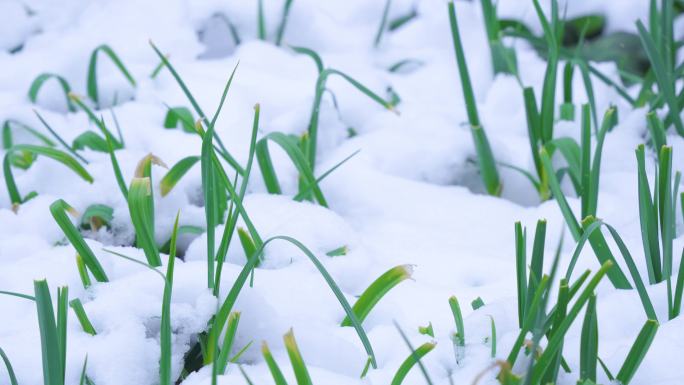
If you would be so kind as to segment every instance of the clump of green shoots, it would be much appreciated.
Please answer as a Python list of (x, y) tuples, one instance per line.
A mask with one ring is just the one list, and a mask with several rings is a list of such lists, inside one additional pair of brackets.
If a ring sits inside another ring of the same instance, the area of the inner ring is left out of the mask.
[(469, 75), (464, 51), (462, 45), (454, 4), (452, 0), (448, 4), (448, 11), (455, 53), (469, 122), (474, 143), (481, 176), (487, 192), (491, 195), (497, 196), (501, 194), (502, 186), (493, 153), (486, 134), (481, 124), (477, 110), (476, 102)]

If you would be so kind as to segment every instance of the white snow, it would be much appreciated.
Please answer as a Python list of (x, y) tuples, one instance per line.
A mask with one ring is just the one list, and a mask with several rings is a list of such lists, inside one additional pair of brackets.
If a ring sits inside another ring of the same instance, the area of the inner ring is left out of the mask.
[[(522, 221), (530, 234), (538, 218), (548, 219), (547, 256), (551, 256), (566, 225), (555, 201), (539, 202), (534, 189), (520, 174), (502, 168), (504, 189), (502, 198), (485, 196), (472, 161), (474, 152), (453, 52), (444, 0), (393, 0), (390, 18), (416, 9), (420, 16), (395, 33), (386, 33), (378, 50), (372, 44), (385, 1), (348, 0), (342, 1), (294, 0), (285, 36), (287, 45), (311, 47), (322, 55), (325, 65), (342, 70), (383, 96), (389, 85), (400, 95), (399, 115), (382, 109), (339, 78), (331, 77), (328, 84), (339, 104), (339, 115), (327, 94), (321, 109), (317, 172), (322, 172), (357, 150), (361, 152), (321, 183), (330, 209), (290, 200), (297, 190), (297, 171), (283, 152), (271, 145), (273, 160), (286, 196), (269, 195), (255, 166), (245, 206), (263, 238), (285, 234), (299, 239), (318, 256), (351, 302), (380, 274), (398, 264), (415, 264), (414, 278), (392, 289), (363, 323), (378, 358), (378, 368), (359, 380), (367, 356), (353, 329), (338, 327), (345, 313), (316, 269), (296, 248), (277, 241), (267, 248), (264, 266), (256, 271), (254, 288), (245, 287), (235, 308), (243, 313), (234, 349), (253, 343), (240, 362), (256, 384), (273, 383), (260, 352), (261, 341), (267, 341), (290, 383), (295, 381), (281, 337), (292, 327), (315, 384), (387, 384), (409, 352), (392, 323), (396, 320), (416, 346), (433, 339), (418, 333), (418, 326), (434, 325), (437, 348), (422, 360), (436, 384), (468, 384), (493, 362), (489, 355), (489, 315), (496, 321), (499, 358), (504, 358), (518, 333), (515, 285), (514, 221)], [(27, 99), (29, 84), (44, 71), (62, 75), (77, 94), (85, 95), (89, 55), (98, 44), (110, 44), (139, 83), (133, 89), (104, 55), (98, 62), (100, 94), (106, 105), (116, 96), (125, 102), (113, 107), (127, 145), (116, 153), (126, 180), (130, 182), (138, 160), (152, 152), (170, 166), (185, 156), (199, 155), (201, 142), (197, 135), (162, 128), (167, 106), (190, 106), (167, 69), (154, 80), (148, 77), (159, 62), (147, 41), (151, 39), (170, 58), (207, 114), (213, 114), (230, 71), (240, 63), (216, 130), (232, 154), (244, 165), (247, 158), (254, 103), (261, 105), (260, 135), (278, 131), (300, 135), (306, 131), (316, 83), (316, 69), (310, 58), (256, 39), (257, 2), (168, 0), (164, 1), (117, 0), (48, 2), (8, 0), (0, 3), (0, 120), (17, 119), (45, 132), (32, 111), (35, 107), (67, 142), (94, 127), (83, 112), (68, 113), (61, 89), (54, 83), (43, 89), (36, 106)], [(0, 289), (32, 294), (34, 279), (47, 278), (52, 289), (68, 284), (70, 298), (80, 298), (99, 335), (84, 334), (72, 312), (68, 316), (67, 384), (76, 384), (86, 355), (89, 375), (97, 385), (158, 384), (159, 330), (163, 281), (150, 270), (106, 253), (104, 247), (144, 260), (143, 251), (128, 247), (134, 237), (127, 206), (116, 184), (108, 154), (83, 151), (95, 183), (88, 184), (61, 165), (41, 157), (28, 171), (13, 170), (20, 192), (38, 191), (39, 195), (12, 212), (8, 194), (0, 193)], [(456, 7), (481, 117), (498, 160), (533, 170), (521, 89), (513, 77), (493, 76), (479, 2), (457, 1)], [(645, 271), (638, 215), (635, 147), (646, 140), (645, 110), (633, 110), (611, 89), (594, 80), (599, 116), (611, 103), (619, 107), (620, 124), (605, 138), (598, 215), (618, 229), (641, 269)], [(206, 234), (191, 240), (183, 261), (177, 260), (172, 309), (174, 375), (179, 374), (183, 357), (216, 309), (216, 301), (206, 286)], [(114, 207), (113, 232), (102, 232), (89, 242), (112, 281), (82, 289), (71, 245), (62, 245), (63, 235), (49, 213), (48, 206), (61, 197), (81, 212), (92, 203)], [(618, 291), (605, 281), (598, 288), (599, 355), (613, 371), (618, 370), (645, 319), (636, 291)], [(0, 295), (0, 346), (8, 353), (21, 385), (41, 384), (40, 341), (34, 302)], [(684, 319), (664, 323), (632, 384), (681, 384), (680, 361), (684, 345)], [(204, 226), (199, 165), (164, 198), (155, 186), (157, 242), (168, 240), (177, 210), (181, 211), (181, 224)], [(635, 31), (634, 19), (647, 15), (648, 0), (572, 1), (565, 7), (568, 16), (600, 12), (608, 17), (608, 30)], [(540, 93), (545, 64), (531, 48), (519, 41), (516, 46), (522, 81)], [(450, 337), (455, 325), (446, 299), (456, 294), (463, 307), (467, 337), (465, 357), (457, 366)], [(530, 0), (500, 0), (499, 15), (519, 18), (541, 31)], [(234, 241), (224, 268), (222, 288), (226, 292), (244, 264), (243, 249)], [(574, 384), (578, 368), (579, 326), (568, 334), (564, 353), (574, 373), (561, 376), (561, 384)], [(268, 37), (275, 35), (283, 0), (264, 0)], [(236, 47), (215, 14), (226, 14), (241, 33), (242, 44)], [(657, 312), (664, 320), (667, 308), (664, 284), (650, 288)], [(684, 171), (684, 141), (673, 135), (674, 169)], [(403, 73), (390, 73), (385, 68), (409, 57), (424, 63)], [(210, 385), (212, 372), (206, 368), (184, 380), (183, 385)], [(599, 268), (592, 251), (584, 250), (575, 271)], [(557, 134), (579, 138), (579, 123), (558, 123)], [(219, 384), (243, 383), (238, 368), (231, 364)], [(575, 247), (567, 233), (560, 263), (567, 263)], [(580, 78), (576, 75), (575, 104), (586, 100)], [(417, 367), (407, 376), (406, 385), (424, 382)], [(346, 256), (327, 257), (325, 253), (341, 246), (350, 248)], [(468, 304), (480, 296), (487, 306), (473, 312)], [(616, 79), (617, 67), (604, 63), (597, 66)], [(479, 384), (496, 384), (495, 371), (490, 371)], [(167, 170), (153, 166), (155, 185)], [(107, 124), (113, 128), (113, 117), (107, 109), (101, 111)], [(0, 364), (0, 384), (8, 383), (5, 368)], [(684, 240), (679, 236), (674, 250), (681, 250)], [(572, 208), (579, 208), (579, 200), (569, 198)], [(348, 139), (349, 126), (359, 135)], [(600, 383), (609, 382), (599, 369)], [(18, 135), (16, 142), (34, 140)]]

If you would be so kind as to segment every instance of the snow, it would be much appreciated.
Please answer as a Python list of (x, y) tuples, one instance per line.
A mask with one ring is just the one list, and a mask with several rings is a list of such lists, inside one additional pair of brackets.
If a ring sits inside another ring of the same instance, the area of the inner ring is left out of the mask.
[[(504, 189), (502, 198), (485, 196), (472, 161), (474, 152), (453, 52), (444, 0), (393, 0), (390, 18), (416, 9), (420, 16), (395, 33), (386, 33), (378, 50), (371, 47), (385, 1), (334, 1), (294, 0), (284, 42), (316, 49), (327, 66), (346, 72), (383, 96), (389, 85), (401, 96), (400, 115), (384, 110), (339, 78), (331, 77), (327, 86), (336, 96), (339, 114), (328, 94), (321, 108), (317, 172), (323, 172), (354, 152), (361, 151), (321, 183), (330, 209), (291, 200), (297, 189), (297, 171), (283, 152), (270, 146), (285, 196), (268, 195), (257, 167), (244, 205), (263, 238), (285, 234), (300, 240), (321, 260), (351, 303), (380, 274), (399, 263), (415, 265), (414, 277), (391, 290), (363, 323), (378, 358), (378, 368), (359, 380), (367, 356), (353, 329), (338, 327), (345, 313), (316, 269), (295, 247), (277, 241), (268, 247), (253, 288), (245, 287), (235, 307), (242, 315), (234, 350), (254, 342), (240, 361), (256, 385), (273, 381), (260, 354), (261, 341), (267, 341), (290, 383), (295, 383), (281, 337), (292, 327), (315, 384), (387, 384), (409, 352), (392, 323), (397, 321), (415, 346), (434, 339), (418, 334), (418, 326), (434, 325), (437, 347), (422, 360), (436, 384), (469, 383), (493, 362), (489, 355), (489, 315), (496, 321), (499, 357), (504, 357), (517, 335), (513, 223), (520, 220), (530, 230), (539, 218), (548, 219), (547, 254), (551, 256), (566, 225), (554, 201), (540, 203), (532, 186), (519, 174), (502, 168)], [(159, 61), (147, 42), (151, 39), (172, 61), (207, 114), (213, 114), (232, 69), (239, 66), (216, 130), (231, 153), (243, 164), (247, 160), (254, 104), (261, 105), (260, 136), (272, 132), (301, 134), (306, 130), (315, 90), (316, 69), (310, 58), (256, 39), (257, 2), (168, 0), (163, 2), (126, 0), (49, 2), (8, 0), (0, 4), (0, 121), (17, 119), (43, 131), (32, 111), (35, 107), (67, 142), (94, 127), (83, 112), (69, 113), (58, 84), (45, 85), (35, 106), (26, 97), (31, 80), (44, 71), (63, 75), (77, 94), (85, 95), (89, 55), (98, 44), (110, 44), (139, 83), (133, 89), (104, 55), (98, 61), (99, 92), (105, 105), (125, 101), (113, 108), (127, 145), (116, 153), (126, 180), (130, 181), (138, 161), (151, 152), (170, 165), (189, 155), (199, 155), (201, 142), (197, 136), (162, 127), (166, 106), (190, 106), (182, 92), (166, 69), (155, 80), (148, 77)], [(72, 312), (68, 318), (67, 384), (77, 384), (84, 358), (88, 356), (88, 374), (97, 385), (158, 384), (159, 328), (163, 282), (155, 273), (103, 251), (107, 248), (144, 261), (143, 251), (130, 247), (133, 237), (128, 208), (117, 187), (107, 153), (83, 151), (95, 183), (89, 184), (52, 160), (41, 158), (27, 171), (12, 170), (22, 194), (34, 190), (40, 194), (12, 213), (9, 196), (0, 193), (0, 289), (32, 294), (32, 280), (47, 278), (52, 289), (68, 284), (70, 298), (80, 298), (98, 334), (84, 334)], [(456, 7), (481, 118), (498, 160), (532, 170), (522, 93), (514, 77), (493, 76), (479, 2), (458, 1)], [(641, 269), (645, 271), (638, 216), (635, 147), (646, 139), (645, 110), (632, 110), (609, 88), (594, 80), (599, 116), (611, 103), (619, 107), (620, 124), (607, 136), (602, 165), (599, 216), (618, 229)], [(184, 262), (177, 260), (171, 311), (174, 375), (179, 375), (183, 356), (216, 310), (216, 300), (206, 288), (206, 234), (189, 240)], [(60, 197), (81, 212), (93, 202), (114, 207), (113, 231), (102, 230), (88, 241), (112, 281), (82, 289), (71, 248), (49, 213), (49, 205)], [(636, 291), (618, 291), (605, 281), (598, 288), (599, 354), (612, 370), (618, 370), (645, 319)], [(34, 303), (0, 295), (0, 345), (10, 358), (21, 385), (41, 384), (40, 343)], [(177, 210), (181, 211), (181, 224), (204, 226), (199, 166), (192, 169), (167, 196), (161, 198), (157, 184), (166, 170), (153, 166), (157, 242), (168, 240)], [(680, 384), (679, 354), (684, 348), (683, 318), (664, 323), (632, 384)], [(573, 0), (561, 5), (569, 17), (598, 11), (608, 17), (608, 30), (634, 31), (634, 20), (647, 14), (647, 0), (610, 1)], [(516, 46), (522, 82), (540, 93), (545, 64), (526, 43)], [(456, 294), (464, 312), (467, 343), (464, 359), (457, 366), (450, 337), (455, 325), (446, 299)], [(530, 0), (500, 0), (499, 15), (519, 18), (541, 31)], [(227, 292), (246, 259), (235, 241), (223, 271), (222, 289)], [(268, 37), (274, 37), (282, 6), (281, 0), (264, 0)], [(579, 326), (569, 332), (565, 356), (573, 369), (578, 368)], [(243, 43), (236, 47), (215, 15), (225, 13), (240, 31)], [(650, 287), (659, 317), (667, 314), (664, 285)], [(684, 142), (673, 135), (674, 169), (684, 170)], [(211, 384), (211, 371), (206, 368), (188, 377), (182, 385)], [(385, 68), (408, 57), (424, 63), (396, 74)], [(563, 122), (556, 125), (557, 134), (579, 138), (579, 123)], [(575, 271), (599, 268), (591, 251), (584, 250)], [(237, 366), (231, 364), (219, 384), (243, 383)], [(567, 264), (575, 246), (567, 232), (560, 262)], [(419, 370), (412, 370), (405, 384), (424, 383)], [(347, 245), (348, 255), (327, 258), (326, 252)], [(617, 70), (614, 64), (600, 63), (599, 67), (615, 79)], [(473, 312), (468, 303), (480, 296), (487, 305)], [(574, 384), (577, 370), (561, 377), (561, 384)], [(480, 384), (496, 384), (495, 371), (489, 371)], [(105, 108), (102, 117), (113, 128), (113, 115)], [(0, 365), (0, 385), (8, 381), (4, 366)], [(575, 91), (576, 104), (586, 100), (584, 93)], [(675, 251), (684, 245), (682, 237), (675, 239)], [(578, 199), (568, 198), (573, 209), (580, 207)], [(583, 90), (579, 76), (574, 90)], [(358, 135), (348, 139), (350, 126)], [(601, 370), (599, 382), (608, 383)]]

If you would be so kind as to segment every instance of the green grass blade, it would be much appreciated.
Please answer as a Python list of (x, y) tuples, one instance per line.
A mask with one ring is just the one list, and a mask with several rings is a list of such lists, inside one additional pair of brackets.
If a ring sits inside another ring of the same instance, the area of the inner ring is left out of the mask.
[(263, 0), (258, 0), (257, 3), (258, 8), (257, 13), (257, 25), (258, 39), (264, 41), (266, 40), (266, 24), (265, 17), (263, 9)]
[(621, 368), (616, 376), (616, 378), (621, 384), (628, 385), (636, 372), (649, 349), (654, 339), (659, 326), (657, 321), (649, 319), (645, 323), (630, 350), (626, 359)]
[(456, 346), (463, 347), (465, 346), (465, 331), (462, 313), (460, 307), (458, 300), (455, 296), (451, 296), (448, 301), (450, 306), (455, 323), (456, 328), (456, 332), (454, 336), (455, 344)]
[(549, 186), (557, 202), (565, 220), (575, 240), (578, 241), (582, 233), (582, 230), (564, 195), (561, 190), (560, 185), (555, 173), (548, 153), (546, 149), (543, 146), (540, 152), (540, 159), (547, 173), (549, 181)]
[(69, 306), (70, 306), (76, 315), (79, 322), (84, 332), (85, 332), (91, 335), (97, 335), (96, 331), (89, 319), (81, 302), (77, 297), (69, 302)]
[(463, 94), (467, 109), (468, 119), (471, 126), (480, 126), (480, 122), (474, 95), (468, 70), (466, 60), (465, 53), (462, 45), (460, 33), (453, 0), (448, 2), (448, 10), (454, 48), (459, 73), (462, 85)]
[(50, 293), (46, 280), (36, 280), (34, 284), (35, 300), (37, 308), (38, 320), (40, 334), (44, 385), (64, 385), (63, 370), (63, 362), (61, 356), (60, 338)]
[[(168, 69), (191, 104), (196, 113), (203, 122), (209, 127), (213, 127), (213, 122), (209, 121), (208, 116), (203, 111), (185, 83), (165, 55), (150, 41), (151, 46), (159, 58)], [(216, 141), (221, 151), (218, 153), (240, 174), (244, 174), (244, 170), (242, 167), (226, 149), (218, 135), (214, 133)], [(222, 100), (223, 101), (232, 81), (232, 74), (224, 89)], [(235, 68), (232, 73), (235, 74)]]
[(649, 131), (651, 135), (651, 139), (653, 143), (653, 147), (656, 149), (660, 149), (667, 144), (666, 133), (663, 123), (658, 116), (653, 110), (646, 114), (648, 125)]
[(67, 212), (75, 214), (75, 210), (63, 200), (59, 199), (51, 204), (50, 211), (54, 219), (85, 264), (98, 282), (107, 282), (108, 278), (94, 253), (86, 243), (77, 229), (68, 217)]
[(672, 271), (673, 243), (675, 236), (675, 208), (673, 204), (672, 185), (672, 147), (668, 146), (664, 146), (660, 149), (659, 158), (658, 177), (656, 183), (658, 183), (658, 207), (661, 232), (662, 258), (662, 271), (663, 279), (667, 279), (671, 277)]
[[(394, 287), (405, 280), (411, 278), (413, 267), (412, 265), (400, 265), (390, 269), (379, 277), (372, 283), (368, 287), (361, 295), (354, 304), (353, 309), (354, 313), (357, 317), (358, 321), (362, 323), (374, 307), (382, 298), (386, 294)], [(345, 317), (340, 326), (352, 326), (349, 317)]]
[(584, 319), (582, 326), (580, 345), (580, 379), (585, 380), (596, 381), (596, 374), (598, 355), (598, 325), (596, 311), (596, 296), (592, 295), (588, 301)]
[(659, 282), (662, 278), (662, 269), (660, 257), (660, 249), (658, 231), (658, 215), (657, 206), (654, 202), (654, 197), (652, 197), (645, 166), (645, 152), (644, 145), (639, 145), (636, 150), (638, 183), (639, 213), (643, 244), (649, 278), (649, 282), (654, 283)]
[[(276, 236), (265, 240), (244, 266), (226, 297), (215, 317), (214, 325), (210, 331), (209, 341), (213, 341), (215, 337), (220, 334), (230, 312), (247, 280), (250, 273), (255, 266), (259, 257), (267, 245), (271, 242), (277, 240), (283, 240), (297, 247), (314, 265), (326, 282), (349, 318), (359, 337), (369, 357), (371, 357), (373, 368), (377, 367), (375, 357), (369, 340), (361, 324), (344, 296), (338, 286), (322, 264), (318, 260), (313, 253), (300, 242), (292, 237), (284, 236)], [(205, 359), (212, 360), (215, 353), (215, 346), (210, 345)]]
[(62, 164), (71, 170), (87, 182), (92, 183), (93, 179), (86, 169), (75, 159), (65, 152), (49, 147), (25, 144), (16, 144), (9, 149), (5, 154), (3, 165), (6, 185), (10, 199), (13, 205), (19, 205), (27, 199), (21, 197), (12, 172), (10, 160), (12, 154), (21, 151), (31, 153), (37, 156), (44, 156), (52, 159)]
[[(77, 153), (72, 146), (69, 146), (56, 132), (38, 112), (37, 110), (33, 110), (35, 114), (43, 125), (55, 138), (61, 144), (65, 147), (70, 154), (77, 158), (84, 163), (88, 165), (88, 161)], [(52, 146), (51, 142), (49, 145)]]
[(170, 250), (168, 259), (162, 303), (160, 330), (160, 348), (161, 348), (159, 373), (160, 385), (172, 385), (176, 382), (172, 377), (172, 338), (171, 315), (171, 301), (173, 286), (174, 267), (175, 263), (177, 238), (178, 234), (178, 226), (180, 211), (176, 216), (172, 232), (170, 246)]
[(581, 218), (585, 218), (589, 214), (592, 185), (591, 187), (591, 131), (590, 108), (589, 104), (583, 104), (581, 110), (581, 144), (580, 149), (581, 153), (580, 160), (580, 169), (581, 191), (580, 197), (581, 201)]
[(174, 165), (169, 170), (162, 178), (159, 183), (160, 187), (160, 195), (163, 197), (167, 195), (187, 172), (201, 159), (197, 156), (189, 156), (180, 160)]
[(108, 56), (112, 62), (118, 69), (129, 83), (131, 86), (136, 87), (136, 81), (120, 59), (110, 46), (104, 44), (95, 48), (91, 54), (88, 68), (87, 83), (87, 91), (89, 98), (99, 105), (99, 96), (97, 78), (97, 66), (98, 54), (101, 52)]
[(670, 111), (676, 113), (671, 113), (672, 121), (678, 134), (684, 136), (684, 125), (680, 115), (676, 112), (680, 110), (677, 100), (674, 87), (675, 83), (671, 71), (667, 70), (668, 63), (662, 59), (663, 52), (659, 52), (652, 37), (645, 28), (642, 22), (639, 19), (636, 24), (640, 39), (649, 59), (658, 84), (659, 90), (663, 95), (663, 97)]
[(431, 351), (433, 350), (436, 345), (435, 343), (424, 343), (412, 352), (402, 363), (395, 374), (392, 380), (391, 385), (398, 385), (402, 384), (405, 378), (411, 369), (417, 362)]
[(375, 35), (374, 42), (374, 47), (378, 47), (380, 44), (383, 35), (387, 27), (387, 21), (390, 7), (391, 3), (391, 0), (386, 0), (378, 29)]
[(597, 143), (594, 152), (591, 169), (591, 177), (589, 187), (589, 200), (588, 204), (587, 215), (596, 216), (598, 204), (598, 196), (603, 146), (607, 132), (612, 128), (616, 112), (616, 108), (612, 107), (605, 112), (597, 138)]
[(153, 223), (154, 213), (150, 206), (152, 193), (150, 177), (136, 177), (132, 179), (129, 189), (128, 200), (129, 211), (136, 235), (136, 244), (144, 251), (148, 264), (154, 267), (161, 266), (161, 261), (154, 234), (154, 227)]
[(35, 78), (31, 84), (28, 92), (28, 96), (30, 101), (35, 104), (37, 101), (38, 95), (41, 89), (46, 82), (52, 79), (56, 80), (64, 93), (68, 110), (71, 111), (76, 111), (70, 100), (68, 96), (71, 91), (71, 88), (65, 78), (59, 75), (52, 73), (42, 73)]
[(316, 200), (322, 207), (327, 207), (327, 202), (318, 184), (308, 161), (296, 142), (291, 137), (279, 132), (272, 132), (261, 138), (256, 148), (257, 157), (267, 189), (271, 193), (278, 193), (281, 189), (270, 159), (267, 141), (271, 141), (279, 145), (286, 153), (299, 172), (300, 177), (304, 179), (307, 185), (312, 186), (311, 189)]
[(526, 234), (520, 222), (516, 222), (515, 227), (516, 264), (517, 301), (518, 307), (518, 317), (519, 327), (521, 327), (526, 314), (527, 284), (526, 239)]
[(297, 345), (292, 329), (290, 329), (284, 336), (284, 343), (294, 371), (297, 385), (313, 385), (313, 384), (303, 359)]
[(271, 353), (266, 342), (264, 341), (261, 348), (262, 354), (276, 385), (287, 385), (287, 382), (278, 365)]
[[(10, 385), (18, 385), (18, 383), (11, 363), (8, 357), (2, 348), (0, 348), (0, 357), (3, 361), (8, 374), (9, 382)], [(280, 384), (275, 384), (278, 385), (282, 385)]]
[(453, 44), (467, 112), (477, 156), (481, 175), (487, 191), (491, 195), (499, 196), (502, 188), (493, 154), (485, 132), (481, 125), (478, 113), (474, 94), (469, 74), (462, 44), (453, 0), (448, 2), (448, 11), (452, 36)]
[(560, 351), (565, 335), (575, 320), (581, 310), (593, 294), (600, 281), (613, 264), (609, 261), (604, 263), (591, 280), (587, 284), (567, 314), (550, 339), (545, 350), (539, 358), (531, 377), (531, 383), (536, 384), (540, 383), (541, 378), (546, 370), (549, 366), (556, 353)]
[(276, 46), (280, 46), (282, 43), (290, 11), (291, 6), (294, 0), (285, 0), (284, 4), (280, 23), (277, 30), (275, 42)]
[(217, 370), (219, 374), (224, 374), (229, 360), (229, 354), (234, 342), (236, 333), (240, 318), (240, 312), (231, 312), (227, 320), (226, 330), (221, 348), (215, 365), (217, 365)]
[(194, 121), (195, 121), (191, 111), (185, 107), (173, 107), (168, 109), (163, 124), (164, 128), (173, 129), (177, 128), (179, 123), (184, 131), (190, 133), (195, 133)]

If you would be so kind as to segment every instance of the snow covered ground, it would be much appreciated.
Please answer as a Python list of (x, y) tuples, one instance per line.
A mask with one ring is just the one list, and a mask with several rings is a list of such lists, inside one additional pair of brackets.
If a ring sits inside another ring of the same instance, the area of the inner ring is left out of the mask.
[[(378, 368), (359, 380), (367, 356), (353, 328), (338, 326), (345, 314), (315, 267), (293, 247), (276, 243), (267, 249), (265, 263), (256, 271), (254, 288), (244, 288), (234, 309), (242, 312), (234, 350), (254, 342), (239, 361), (256, 385), (273, 383), (259, 348), (266, 340), (290, 383), (295, 381), (281, 337), (292, 327), (315, 384), (388, 384), (409, 352), (392, 322), (396, 320), (415, 346), (434, 339), (437, 348), (422, 359), (435, 384), (467, 384), (491, 364), (490, 315), (496, 322), (499, 358), (504, 359), (518, 333), (515, 270), (514, 221), (522, 221), (531, 234), (537, 219), (548, 219), (547, 256), (551, 257), (566, 224), (554, 200), (539, 203), (536, 191), (522, 175), (502, 167), (503, 193), (500, 198), (484, 195), (472, 160), (475, 156), (453, 50), (444, 0), (393, 0), (390, 19), (416, 9), (419, 16), (397, 31), (385, 34), (378, 48), (372, 46), (385, 1), (338, 1), (294, 0), (284, 40), (287, 44), (311, 48), (320, 53), (326, 66), (342, 70), (384, 97), (389, 86), (401, 97), (397, 115), (371, 102), (339, 77), (331, 77), (327, 87), (334, 92), (339, 112), (327, 93), (321, 109), (317, 172), (324, 171), (355, 151), (361, 151), (321, 183), (330, 209), (290, 199), (297, 191), (297, 171), (284, 153), (271, 146), (275, 168), (286, 193), (268, 196), (258, 168), (254, 169), (245, 205), (262, 238), (285, 234), (300, 240), (318, 256), (351, 302), (379, 275), (397, 264), (414, 264), (414, 277), (391, 290), (363, 323), (378, 359)], [(171, 166), (183, 157), (200, 154), (200, 137), (162, 126), (167, 106), (190, 106), (175, 80), (165, 68), (154, 80), (149, 76), (160, 61), (148, 43), (149, 39), (168, 56), (206, 112), (216, 110), (226, 79), (240, 62), (216, 131), (240, 164), (247, 161), (254, 104), (261, 104), (260, 136), (274, 131), (301, 135), (306, 131), (318, 74), (311, 58), (257, 39), (257, 1), (99, 1), (71, 0), (59, 2), (5, 0), (0, 3), (0, 121), (14, 118), (42, 131), (34, 107), (68, 143), (94, 126), (83, 111), (69, 112), (57, 82), (46, 84), (35, 105), (26, 96), (34, 77), (45, 72), (63, 75), (76, 94), (85, 95), (89, 55), (98, 44), (110, 44), (138, 82), (133, 89), (104, 55), (97, 64), (101, 96), (105, 104), (119, 99), (114, 111), (127, 145), (116, 153), (126, 181), (131, 181), (137, 162), (150, 152)], [(77, 384), (86, 354), (88, 375), (97, 385), (156, 384), (159, 380), (159, 322), (164, 282), (149, 270), (101, 250), (107, 248), (144, 260), (143, 250), (130, 247), (134, 237), (128, 207), (117, 186), (107, 152), (82, 151), (95, 182), (90, 185), (56, 162), (40, 157), (29, 170), (13, 170), (20, 192), (36, 191), (39, 195), (12, 212), (9, 195), (0, 193), (0, 290), (33, 294), (33, 279), (47, 278), (52, 289), (68, 284), (70, 298), (80, 297), (98, 335), (84, 334), (73, 313), (69, 314), (66, 383)], [(456, 7), (481, 117), (497, 160), (533, 171), (522, 94), (515, 77), (493, 76), (480, 2), (457, 1)], [(601, 114), (611, 104), (618, 106), (620, 123), (605, 139), (598, 215), (618, 229), (640, 268), (645, 271), (639, 220), (635, 147), (647, 140), (646, 109), (633, 110), (609, 87), (594, 81), (596, 103)], [(174, 374), (179, 375), (183, 357), (216, 310), (216, 299), (206, 287), (206, 234), (180, 239), (185, 261), (177, 260), (171, 312)], [(111, 280), (84, 290), (74, 260), (74, 252), (50, 214), (49, 205), (60, 197), (81, 212), (94, 202), (114, 207), (112, 228), (85, 235)], [(606, 279), (598, 288), (599, 355), (610, 369), (617, 372), (645, 319), (636, 291), (616, 291)], [(40, 339), (34, 302), (0, 295), (0, 346), (8, 355), (21, 385), (41, 384)], [(157, 242), (167, 241), (178, 209), (182, 225), (205, 226), (199, 167), (194, 167), (167, 196), (161, 197), (157, 183), (167, 170), (153, 166)], [(663, 322), (633, 384), (682, 384), (681, 355), (684, 350), (684, 318)], [(568, 1), (567, 14), (605, 13), (610, 31), (635, 31), (634, 20), (647, 16), (648, 0)], [(523, 40), (515, 43), (522, 82), (540, 92), (546, 64)], [(456, 294), (464, 312), (467, 344), (464, 357), (457, 366), (451, 336), (455, 326), (447, 299)], [(514, 17), (541, 31), (530, 0), (499, 0), (499, 16)], [(562, 385), (577, 381), (580, 321), (569, 331), (564, 350), (573, 373), (560, 375)], [(229, 289), (246, 258), (236, 242), (229, 251), (221, 288)], [(283, 0), (264, 0), (266, 31), (270, 41), (277, 31)], [(665, 285), (649, 286), (657, 313), (666, 319)], [(684, 170), (684, 141), (671, 130), (675, 170)], [(556, 124), (557, 135), (579, 139), (579, 119)], [(235, 46), (216, 14), (228, 15), (243, 41)], [(211, 384), (211, 369), (207, 367), (181, 382), (186, 385)], [(588, 247), (581, 255), (576, 271), (600, 267)], [(219, 384), (244, 383), (237, 366), (231, 365)], [(566, 233), (560, 265), (567, 264), (576, 246)], [(386, 69), (404, 58), (423, 63), (398, 72)], [(413, 368), (405, 384), (425, 383), (419, 369)], [(580, 77), (575, 75), (577, 105), (586, 99)], [(349, 247), (345, 256), (327, 257), (325, 253), (341, 246)], [(617, 79), (616, 65), (602, 62), (598, 67)], [(468, 304), (479, 296), (486, 305), (474, 311)], [(491, 370), (479, 384), (498, 384)], [(430, 322), (435, 338), (417, 333)], [(0, 365), (0, 384), (9, 384), (4, 366)], [(106, 123), (115, 126), (110, 111), (101, 110)], [(676, 257), (684, 244), (681, 237), (675, 240)], [(573, 197), (569, 203), (577, 209), (580, 201)], [(609, 382), (599, 369), (599, 383)]]

